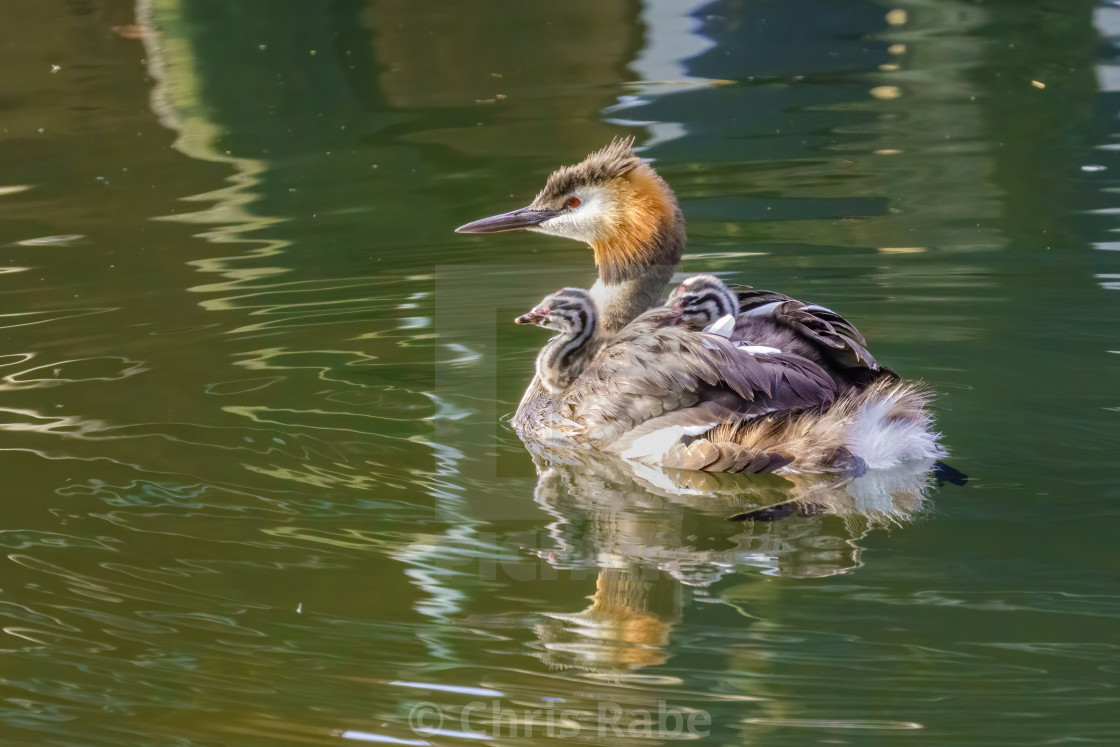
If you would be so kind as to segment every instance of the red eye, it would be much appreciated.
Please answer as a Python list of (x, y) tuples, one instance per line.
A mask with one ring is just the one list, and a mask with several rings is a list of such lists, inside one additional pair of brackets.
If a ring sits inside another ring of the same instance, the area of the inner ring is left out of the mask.
[(572, 196), (566, 202), (567, 207), (572, 208), (578, 207), (582, 204), (581, 200), (577, 197)]

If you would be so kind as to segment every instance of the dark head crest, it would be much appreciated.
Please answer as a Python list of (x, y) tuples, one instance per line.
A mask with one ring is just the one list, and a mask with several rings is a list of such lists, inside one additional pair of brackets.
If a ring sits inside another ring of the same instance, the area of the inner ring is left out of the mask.
[(616, 138), (609, 144), (600, 150), (593, 153), (578, 164), (562, 167), (550, 175), (545, 186), (535, 199), (534, 204), (544, 204), (564, 198), (582, 186), (600, 184), (621, 176), (645, 163), (633, 151), (634, 137)]

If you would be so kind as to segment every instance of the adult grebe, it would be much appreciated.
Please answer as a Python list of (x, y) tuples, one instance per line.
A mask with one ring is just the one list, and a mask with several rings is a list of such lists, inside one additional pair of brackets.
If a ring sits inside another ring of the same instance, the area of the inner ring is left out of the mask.
[[(824, 468), (846, 450), (871, 467), (890, 466), (908, 459), (933, 459), (943, 454), (926, 408), (930, 394), (916, 385), (900, 382), (894, 373), (880, 366), (867, 350), (865, 340), (854, 326), (826, 307), (802, 302), (772, 291), (738, 290), (739, 308), (728, 340), (779, 350), (786, 360), (800, 359), (795, 367), (811, 366), (824, 372), (834, 386), (812, 403), (795, 390), (776, 398), (796, 406), (777, 406), (763, 417), (720, 421), (705, 433), (704, 441), (716, 434), (754, 451), (783, 453), (804, 468)], [(684, 219), (672, 190), (650, 165), (634, 154), (631, 139), (616, 140), (578, 164), (555, 171), (530, 206), (466, 224), (455, 230), (461, 233), (491, 233), (523, 229), (584, 241), (592, 248), (599, 275), (589, 295), (597, 311), (599, 341), (621, 333), (642, 313), (658, 305), (681, 258), (685, 241)], [(540, 435), (553, 429), (566, 394), (548, 390), (537, 375), (523, 397), (512, 423), (523, 433)], [(594, 406), (616, 418), (620, 427), (638, 427), (666, 413), (666, 408), (655, 408), (660, 414), (620, 410), (605, 399)], [(679, 377), (685, 362), (680, 351), (664, 351), (646, 362), (663, 381)], [(643, 352), (642, 327), (623, 334), (630, 349), (613, 344), (616, 354)], [(709, 385), (726, 387), (738, 374), (730, 362)], [(597, 396), (610, 397), (611, 372), (602, 371), (606, 385)], [(797, 386), (794, 382), (774, 380), (772, 386)]]

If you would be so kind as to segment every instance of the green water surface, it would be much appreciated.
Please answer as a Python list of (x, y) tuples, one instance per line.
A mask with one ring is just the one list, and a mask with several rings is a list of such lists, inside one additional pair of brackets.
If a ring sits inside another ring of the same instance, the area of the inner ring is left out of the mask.
[[(486, 0), (13, 0), (0, 4), (0, 548), (0, 745), (547, 744), (667, 744), (691, 737), (722, 745), (1120, 745), (1120, 158), (1120, 7), (1083, 0), (681, 0)], [(812, 481), (769, 479), (664, 490), (612, 463), (536, 464), (505, 423), (529, 377), (541, 334), (509, 322), (557, 286), (592, 282), (591, 253), (573, 241), (523, 234), (456, 236), (454, 226), (528, 203), (550, 170), (629, 133), (677, 191), (690, 229), (684, 272), (704, 271), (830, 306), (858, 324), (881, 362), (938, 390), (937, 424), (967, 485), (904, 491), (873, 505)], [(812, 493), (817, 507), (764, 521), (727, 522), (731, 513)]]

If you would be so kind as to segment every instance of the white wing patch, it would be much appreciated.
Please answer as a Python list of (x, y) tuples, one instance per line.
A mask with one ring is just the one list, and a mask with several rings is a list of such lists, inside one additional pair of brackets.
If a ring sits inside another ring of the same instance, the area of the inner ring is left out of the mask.
[(704, 328), (704, 332), (724, 337), (729, 339), (735, 327), (736, 316), (732, 314), (727, 314)]
[(752, 355), (765, 354), (777, 354), (782, 352), (781, 350), (770, 346), (746, 344), (736, 344), (737, 349)]
[(638, 438), (624, 451), (619, 454), (622, 458), (657, 464), (668, 450), (679, 443), (686, 436), (700, 436), (715, 427), (717, 423), (713, 422), (706, 424), (687, 426), (670, 426), (653, 431)]

